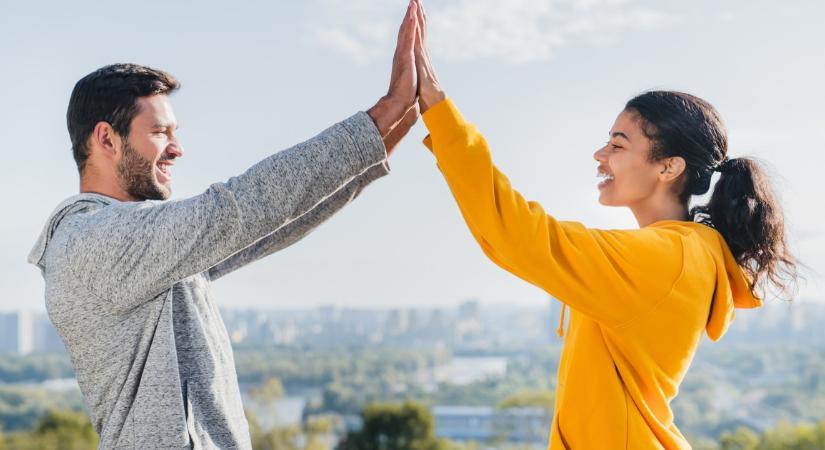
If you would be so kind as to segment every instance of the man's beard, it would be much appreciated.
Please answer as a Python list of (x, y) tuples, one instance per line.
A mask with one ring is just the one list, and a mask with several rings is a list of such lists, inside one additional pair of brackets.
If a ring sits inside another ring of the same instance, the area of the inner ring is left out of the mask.
[(158, 183), (153, 175), (155, 168), (153, 163), (143, 158), (128, 142), (124, 140), (123, 154), (122, 158), (117, 167), (121, 182), (124, 189), (131, 197), (139, 201), (148, 200), (165, 200), (169, 198), (171, 194), (170, 189)]

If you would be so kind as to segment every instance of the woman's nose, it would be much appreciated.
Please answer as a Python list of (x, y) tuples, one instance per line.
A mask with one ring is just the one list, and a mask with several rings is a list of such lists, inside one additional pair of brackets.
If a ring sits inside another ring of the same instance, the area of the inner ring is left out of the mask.
[(604, 149), (605, 150), (606, 146), (604, 146), (596, 151), (595, 153), (594, 151), (593, 157), (596, 161), (603, 162), (606, 160), (605, 153)]

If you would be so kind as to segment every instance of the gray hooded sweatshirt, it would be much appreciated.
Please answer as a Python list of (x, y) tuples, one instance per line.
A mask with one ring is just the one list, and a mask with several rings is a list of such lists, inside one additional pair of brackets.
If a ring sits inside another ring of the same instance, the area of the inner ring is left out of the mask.
[(75, 195), (62, 202), (52, 213), (28, 260), (40, 268), (44, 277), (46, 309), (69, 353), (93, 424), (103, 449), (251, 449), (248, 426), (242, 406), (230, 341), (209, 286), (211, 281), (295, 242), (355, 197), (370, 182), (388, 173), (384, 143), (369, 115), (360, 112), (306, 142), (270, 156), (225, 182), (213, 184), (202, 194), (184, 200), (127, 202), (92, 193)]

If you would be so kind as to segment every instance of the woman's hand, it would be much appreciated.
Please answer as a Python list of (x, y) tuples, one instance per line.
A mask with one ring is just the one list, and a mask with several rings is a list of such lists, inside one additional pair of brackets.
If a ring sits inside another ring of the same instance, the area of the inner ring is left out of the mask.
[(422, 114), (435, 104), (445, 99), (446, 95), (440, 86), (437, 77), (430, 61), (427, 45), (427, 32), (426, 28), (427, 18), (426, 13), (423, 7), (421, 0), (414, 0), (417, 6), (415, 9), (416, 13), (417, 22), (414, 51), (415, 57), (415, 63), (418, 80), (418, 95), (420, 112)]

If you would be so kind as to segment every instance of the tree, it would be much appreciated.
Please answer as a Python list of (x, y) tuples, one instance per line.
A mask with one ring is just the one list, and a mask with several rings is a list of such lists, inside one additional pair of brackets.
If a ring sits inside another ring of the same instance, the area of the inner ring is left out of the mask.
[(825, 421), (822, 421), (814, 426), (814, 432), (815, 440), (817, 447), (821, 449), (825, 449)]
[(765, 432), (759, 444), (756, 448), (758, 450), (819, 450), (823, 448), (817, 444), (817, 430), (814, 426), (808, 425), (792, 425), (783, 423)]
[(759, 444), (760, 440), (759, 435), (749, 428), (741, 427), (730, 433), (723, 433), (720, 439), (720, 450), (755, 450)]
[(297, 445), (302, 437), (301, 430), (296, 427), (275, 427), (260, 435), (257, 441), (253, 443), (254, 450), (300, 450), (304, 447)]
[(498, 409), (504, 409), (518, 407), (536, 407), (541, 408), (548, 412), (553, 412), (555, 397), (553, 392), (548, 390), (522, 390), (507, 397), (498, 404)]
[(406, 402), (402, 404), (373, 404), (365, 408), (362, 412), (363, 426), (360, 431), (349, 433), (336, 449), (340, 450), (442, 450), (448, 448), (447, 443), (435, 437), (434, 422), (433, 417), (427, 408), (419, 403)]
[(95, 450), (98, 445), (98, 438), (85, 414), (78, 412), (66, 410), (51, 410), (47, 411), (37, 424), (34, 429), (28, 432), (12, 432), (5, 441), (7, 450)]
[(284, 397), (285, 392), (282, 383), (278, 377), (270, 377), (265, 383), (258, 387), (254, 388), (250, 391), (251, 396), (262, 404), (270, 406)]

